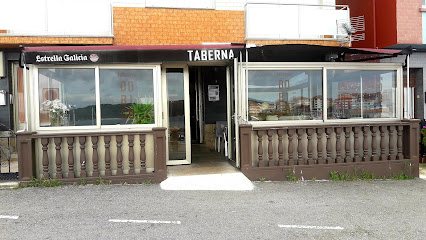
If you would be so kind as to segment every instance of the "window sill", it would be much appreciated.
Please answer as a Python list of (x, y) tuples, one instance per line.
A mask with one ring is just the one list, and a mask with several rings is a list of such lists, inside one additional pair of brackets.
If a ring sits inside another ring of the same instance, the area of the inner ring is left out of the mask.
[(423, 7), (419, 8), (419, 11), (422, 12), (426, 12), (426, 6), (421, 6)]

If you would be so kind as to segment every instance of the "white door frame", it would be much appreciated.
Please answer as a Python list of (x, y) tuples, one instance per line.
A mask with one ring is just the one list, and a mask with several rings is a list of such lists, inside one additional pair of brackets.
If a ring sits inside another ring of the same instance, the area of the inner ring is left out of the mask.
[(184, 94), (185, 128), (185, 138), (186, 156), (186, 160), (177, 160), (169, 159), (169, 135), (167, 131), (166, 138), (166, 165), (172, 165), (191, 164), (191, 140), (190, 117), (190, 107), (189, 84), (189, 79), (188, 64), (163, 64), (161, 72), (162, 72), (162, 79), (163, 111), (163, 123), (165, 127), (169, 128), (168, 105), (168, 92), (166, 74), (166, 68), (182, 68), (184, 75)]

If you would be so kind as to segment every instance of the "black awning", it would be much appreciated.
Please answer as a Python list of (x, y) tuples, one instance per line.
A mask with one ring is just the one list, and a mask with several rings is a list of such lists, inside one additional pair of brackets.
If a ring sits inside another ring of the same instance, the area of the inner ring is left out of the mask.
[(93, 64), (137, 63), (168, 62), (184, 62), (207, 61), (226, 61), (231, 60), (238, 56), (244, 45), (238, 44), (218, 44), (214, 45), (166, 45), (144, 46), (77, 46), (55, 47), (29, 47), (22, 50), (22, 57), (25, 64), (48, 65)]
[[(143, 46), (85, 46), (31, 47), (22, 49), (22, 63), (28, 64), (45, 65), (95, 64), (137, 63), (188, 62), (228, 61), (239, 57), (241, 51), (245, 62), (245, 45), (241, 44), (218, 44), (214, 45), (165, 45)], [(298, 44), (287, 44), (283, 45), (269, 45), (252, 47), (247, 49), (250, 62), (355, 62), (373, 60), (392, 57), (403, 54), (408, 54), (401, 50), (377, 49), (367, 49)]]
[(248, 49), (249, 61), (252, 62), (354, 62), (374, 60), (385, 58), (394, 57), (401, 54), (407, 54), (400, 50), (374, 49), (361, 49), (341, 47), (324, 46), (316, 45), (294, 44), (287, 44), (285, 45), (274, 45), (262, 46)]

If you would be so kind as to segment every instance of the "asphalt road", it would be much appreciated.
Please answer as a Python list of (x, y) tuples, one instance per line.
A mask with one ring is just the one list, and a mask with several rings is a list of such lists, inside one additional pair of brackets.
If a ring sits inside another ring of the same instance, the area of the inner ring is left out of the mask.
[(164, 191), (157, 184), (150, 185), (71, 186), (50, 188), (28, 188), (13, 190), (0, 190), (0, 239), (198, 239), (426, 239), (426, 180), (417, 180), (383, 181), (328, 182), (273, 182), (255, 183), (256, 187), (253, 191)]

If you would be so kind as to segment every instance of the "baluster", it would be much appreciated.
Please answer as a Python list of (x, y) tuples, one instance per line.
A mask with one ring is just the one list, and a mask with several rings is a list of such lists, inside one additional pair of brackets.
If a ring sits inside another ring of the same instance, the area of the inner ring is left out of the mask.
[(105, 150), (105, 176), (111, 176), (112, 174), (111, 167), (111, 163), (110, 146), (111, 136), (104, 136)]
[(362, 161), (369, 161), (368, 156), (368, 133), (370, 128), (369, 126), (367, 127), (363, 127), (363, 157)]
[(98, 150), (97, 152), (98, 146), (98, 138), (97, 136), (93, 136), (91, 137), (92, 141), (92, 145), (93, 153), (92, 159), (93, 165), (93, 170), (92, 177), (97, 177), (99, 176), (98, 165)]
[(48, 150), (49, 138), (41, 138), (41, 141), (43, 153), (42, 166), (43, 164), (43, 177), (45, 178), (49, 178), (49, 165)]
[(388, 160), (394, 160), (396, 159), (396, 155), (394, 149), (394, 139), (393, 135), (394, 137), (395, 126), (390, 126), (389, 129), (389, 155)]
[(292, 166), (294, 165), (293, 152), (293, 137), (295, 130), (293, 129), (288, 129), (287, 134), (288, 132), (288, 156), (289, 160), (288, 161), (288, 165)]
[(332, 154), (332, 150), (331, 135), (332, 131), (333, 133), (333, 128), (326, 128), (326, 136), (327, 140), (326, 145), (326, 153), (327, 157), (326, 160), (326, 164), (334, 163), (334, 162), (331, 155)]
[(141, 174), (145, 174), (146, 172), (146, 161), (145, 144), (145, 137), (147, 137), (143, 134), (140, 134), (140, 148), (141, 146), (140, 155), (140, 165), (141, 163), (140, 172)]
[(273, 146), (272, 141), (273, 135), (275, 131), (276, 130), (269, 129), (268, 131), (267, 129), (268, 141), (268, 166), (273, 166), (275, 165), (273, 159)]
[(304, 132), (305, 132), (305, 129), (300, 128), (298, 129), (297, 130), (297, 139), (298, 139), (297, 143), (298, 147), (297, 148), (298, 152), (297, 159), (297, 165), (304, 165), (304, 162), (302, 157), (303, 151), (302, 137)]
[(381, 126), (380, 129), (381, 140), (380, 145), (381, 151), (380, 160), (387, 160), (387, 156), (385, 156), (385, 150), (386, 152), (385, 145), (386, 147), (385, 138), (385, 132), (387, 128), (387, 126)]
[(74, 142), (74, 137), (67, 137), (68, 151), (69, 149), (68, 158), (68, 167), (69, 169), (68, 174), (68, 178), (73, 178), (75, 177), (74, 168), (74, 156), (73, 152)]
[(354, 161), (352, 160), (350, 152), (351, 152), (350, 135), (352, 131), (352, 127), (345, 127), (345, 157), (344, 162), (347, 163)]
[(258, 137), (258, 157), (259, 167), (264, 167), (265, 165), (264, 161), (263, 160), (263, 136), (264, 132), (263, 130), (259, 130), (257, 131)]
[(283, 129), (279, 129), (277, 132), (278, 136), (278, 166), (284, 166), (283, 153), (283, 139), (284, 131)]
[(324, 130), (323, 128), (318, 128), (316, 132), (317, 132), (317, 164), (322, 164), (324, 163), (323, 154), (322, 152), (323, 148), (322, 137)]
[(378, 126), (373, 126), (372, 129), (372, 152), (371, 161), (378, 161), (377, 150), (377, 133), (376, 135), (378, 128)]
[(56, 178), (59, 179), (63, 177), (61, 164), (62, 164), (61, 148), (62, 138), (60, 137), (55, 137), (54, 140), (56, 152)]
[(117, 154), (117, 171), (116, 175), (123, 175), (122, 163), (123, 159), (122, 154), (122, 143), (123, 137), (122, 135), (118, 135), (116, 136)]
[(360, 156), (359, 155), (359, 137), (360, 127), (354, 127), (354, 161), (356, 162), (360, 162), (361, 160)]
[(128, 135), (129, 153), (129, 174), (133, 175), (135, 174), (134, 165), (134, 148), (133, 150), (134, 144), (134, 135)]
[(398, 160), (402, 160), (404, 159), (403, 152), (403, 143), (402, 138), (403, 130), (403, 126), (398, 126), (397, 129), (397, 158)]
[(85, 136), (81, 136), (79, 137), (80, 149), (81, 149), (80, 156), (80, 163), (81, 167), (80, 178), (86, 177), (87, 176), (86, 169), (86, 159), (85, 148), (86, 138)]
[(307, 164), (310, 165), (314, 164), (313, 155), (313, 151), (312, 134), (314, 133), (314, 129), (312, 128), (308, 128), (307, 131), (308, 147), (307, 146), (308, 155)]
[(336, 163), (342, 163), (341, 151), (342, 151), (341, 141), (340, 136), (341, 138), (342, 129), (341, 127), (337, 127), (336, 129), (335, 127), (336, 139)]

